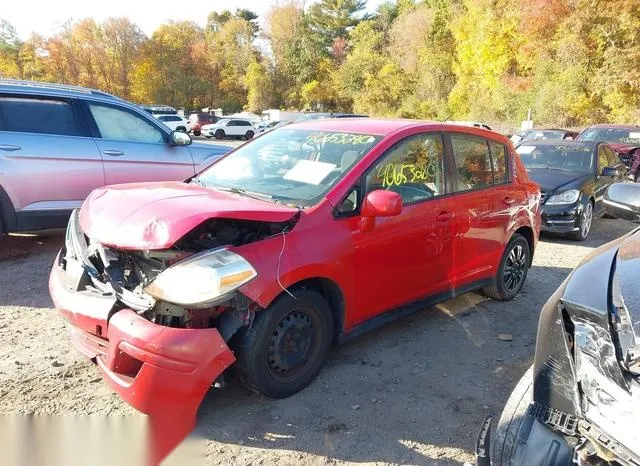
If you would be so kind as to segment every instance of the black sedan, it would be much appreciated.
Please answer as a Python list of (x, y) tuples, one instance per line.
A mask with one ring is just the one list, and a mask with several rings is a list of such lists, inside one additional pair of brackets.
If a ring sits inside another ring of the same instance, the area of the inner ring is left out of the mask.
[(590, 231), (593, 218), (604, 214), (603, 197), (608, 187), (614, 183), (623, 181), (627, 174), (627, 169), (609, 145), (599, 142), (555, 140), (537, 140), (525, 142), (516, 148), (529, 173), (530, 178), (541, 186), (542, 197), (542, 231), (564, 234), (577, 241), (582, 241), (586, 239)]
[[(544, 305), (540, 313), (534, 363), (514, 389), (502, 413), (492, 440), (490, 433), (491, 419), (486, 420), (481, 430), (476, 451), (476, 466), (531, 466), (548, 465), (571, 466), (578, 464), (587, 466), (640, 465), (640, 310), (640, 293), (637, 286), (640, 273), (640, 228), (632, 232), (601, 247), (587, 256)], [(625, 218), (640, 219), (640, 184), (625, 183), (613, 186), (606, 195), (608, 213)]]

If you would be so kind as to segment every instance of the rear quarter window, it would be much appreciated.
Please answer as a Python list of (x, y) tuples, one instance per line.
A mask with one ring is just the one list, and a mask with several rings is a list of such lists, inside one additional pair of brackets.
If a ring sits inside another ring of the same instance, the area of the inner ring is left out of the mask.
[(81, 135), (74, 116), (73, 108), (69, 102), (61, 100), (38, 98), (6, 97), (0, 97), (0, 112), (3, 118), (5, 131), (9, 131), (71, 136), (77, 136)]

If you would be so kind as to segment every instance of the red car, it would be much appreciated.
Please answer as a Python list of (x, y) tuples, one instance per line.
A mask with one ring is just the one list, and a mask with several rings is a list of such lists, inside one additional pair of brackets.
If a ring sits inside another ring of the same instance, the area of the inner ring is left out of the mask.
[(200, 136), (202, 126), (210, 124), (216, 123), (217, 119), (215, 115), (213, 115), (206, 113), (192, 113), (189, 117), (189, 121), (191, 124), (190, 131), (196, 136)]
[(633, 177), (637, 183), (640, 178), (640, 126), (634, 125), (624, 125), (603, 124), (592, 126), (586, 129), (578, 136), (577, 140), (589, 140), (609, 143), (609, 144), (618, 155), (623, 163), (629, 168)]
[(483, 288), (488, 295), (501, 301), (513, 298), (523, 286), (538, 238), (540, 225), (540, 188), (532, 182), (509, 140), (495, 132), (449, 124), (363, 119), (329, 119), (290, 125), (265, 134), (231, 152), (187, 182), (118, 185), (95, 190), (70, 220), (65, 242), (50, 275), (50, 291), (56, 306), (70, 325), (73, 344), (89, 357), (95, 359), (107, 382), (127, 401), (145, 414), (185, 412), (193, 418), (204, 393), (234, 361), (241, 380), (251, 388), (271, 398), (286, 397), (306, 387), (320, 371), (332, 345), (399, 316), (471, 290)]

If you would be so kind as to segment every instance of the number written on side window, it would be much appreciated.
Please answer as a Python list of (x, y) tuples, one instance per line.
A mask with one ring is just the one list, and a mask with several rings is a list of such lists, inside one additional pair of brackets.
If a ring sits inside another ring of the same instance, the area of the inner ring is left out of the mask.
[(389, 150), (368, 173), (366, 181), (367, 193), (377, 189), (393, 190), (401, 195), (405, 204), (426, 200), (445, 193), (443, 161), (444, 148), (441, 136), (434, 134), (421, 134), (409, 137), (401, 141)]
[(484, 139), (478, 137), (459, 134), (451, 134), (451, 139), (457, 170), (457, 191), (464, 191), (493, 185), (493, 175), (488, 142)]
[(0, 113), (4, 122), (4, 130), (9, 131), (35, 133), (69, 136), (79, 136), (80, 132), (76, 124), (72, 107), (68, 102), (59, 100), (30, 98), (8, 97), (0, 97)]
[(102, 138), (108, 140), (145, 143), (164, 143), (163, 133), (156, 127), (139, 116), (124, 110), (113, 107), (96, 104), (90, 104), (89, 106)]

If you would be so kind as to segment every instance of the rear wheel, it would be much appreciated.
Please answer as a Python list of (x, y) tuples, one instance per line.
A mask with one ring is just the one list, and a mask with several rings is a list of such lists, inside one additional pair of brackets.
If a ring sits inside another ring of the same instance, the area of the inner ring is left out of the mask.
[(525, 419), (526, 414), (533, 397), (533, 366), (523, 375), (511, 394), (504, 408), (497, 427), (492, 446), (491, 458), (493, 466), (510, 466), (511, 462), (518, 439), (518, 434)]
[(314, 291), (306, 289), (293, 290), (295, 298), (285, 293), (266, 309), (259, 312), (251, 326), (242, 328), (234, 340), (233, 345), (237, 359), (236, 368), (242, 382), (249, 388), (270, 398), (282, 398), (292, 395), (307, 386), (318, 374), (330, 350), (333, 332), (333, 321), (330, 309), (323, 297)]
[(569, 234), (569, 238), (570, 238), (576, 241), (584, 241), (588, 236), (590, 232), (592, 224), (593, 216), (593, 205), (589, 200), (586, 205), (585, 205), (581, 214), (580, 219), (578, 230)]
[(187, 131), (185, 127), (183, 126), (178, 126), (176, 129), (176, 131), (184, 132), (187, 133)]
[(194, 130), (193, 133), (195, 136), (199, 136), (201, 135), (201, 131), (199, 130)]
[(217, 139), (224, 139), (225, 135), (225, 132), (222, 130), (217, 130), (215, 133), (216, 140)]
[(484, 293), (493, 299), (503, 301), (511, 300), (519, 293), (523, 286), (527, 275), (531, 260), (529, 242), (521, 235), (516, 233), (512, 237), (504, 251), (497, 274), (492, 284), (484, 288)]
[(249, 140), (253, 138), (254, 136), (254, 132), (252, 131), (247, 131), (247, 132), (245, 136), (247, 140)]

